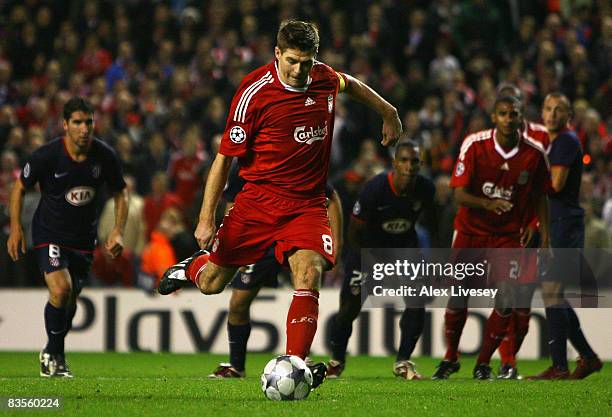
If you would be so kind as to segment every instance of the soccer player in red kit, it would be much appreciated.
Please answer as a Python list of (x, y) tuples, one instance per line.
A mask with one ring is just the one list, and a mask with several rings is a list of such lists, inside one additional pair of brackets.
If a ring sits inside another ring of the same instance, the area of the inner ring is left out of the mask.
[[(167, 270), (158, 290), (162, 294), (169, 294), (192, 280), (204, 294), (219, 294), (231, 280), (239, 267), (257, 262), (275, 242), (275, 255), (280, 264), (289, 265), (293, 277), (294, 295), (287, 317), (287, 338), (286, 353), (304, 358), (309, 351), (317, 327), (319, 286), (322, 273), (334, 264), (335, 252), (326, 209), (325, 183), (327, 178), (337, 96), (340, 91), (369, 106), (383, 118), (382, 145), (391, 145), (399, 138), (402, 128), (396, 109), (364, 83), (315, 60), (319, 43), (318, 31), (312, 23), (297, 21), (282, 22), (278, 33), (274, 60), (245, 76), (234, 97), (219, 151), (209, 173), (195, 236), (202, 248), (210, 248), (210, 253), (202, 251)], [(241, 175), (247, 182), (218, 231), (214, 223), (214, 214), (234, 156), (238, 158)], [(314, 388), (325, 378), (325, 364), (317, 364), (313, 370)]]
[[(516, 289), (516, 306), (513, 311), (506, 335), (500, 344), (499, 351), (501, 362), (497, 377), (501, 379), (517, 379), (519, 376), (516, 364), (516, 356), (528, 331), (531, 314), (531, 303), (538, 279), (537, 256), (536, 251), (525, 251), (525, 258), (521, 266), (521, 284)], [(541, 144), (543, 148), (547, 149), (550, 143), (548, 131), (544, 125), (524, 120), (523, 134)], [(535, 248), (539, 243), (538, 220), (534, 209), (532, 219), (524, 230), (520, 243), (526, 248)], [(498, 96), (510, 95), (524, 103), (524, 96), (521, 90), (514, 84), (503, 82), (497, 88)]]
[[(455, 234), (452, 248), (521, 248), (522, 231), (525, 225), (533, 216), (534, 204), (537, 215), (541, 222), (541, 247), (549, 247), (548, 214), (548, 201), (547, 194), (550, 188), (550, 175), (544, 148), (524, 134), (520, 100), (510, 96), (502, 96), (496, 100), (492, 117), (495, 128), (472, 134), (464, 140), (451, 182), (459, 208), (455, 220)], [(495, 308), (486, 325), (483, 343), (473, 375), (475, 379), (491, 379), (490, 357), (506, 334), (514, 303), (511, 285), (507, 280), (514, 278), (510, 260), (501, 262), (497, 256), (489, 271), (489, 279), (497, 283), (499, 293), (495, 300)], [(432, 379), (446, 379), (453, 373), (459, 371), (458, 352), (459, 341), (467, 316), (467, 297), (450, 297), (445, 316), (445, 332), (447, 351)]]

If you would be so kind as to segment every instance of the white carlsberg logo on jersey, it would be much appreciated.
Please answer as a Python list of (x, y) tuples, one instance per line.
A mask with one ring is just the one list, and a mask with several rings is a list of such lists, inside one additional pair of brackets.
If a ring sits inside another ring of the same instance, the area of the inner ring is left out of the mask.
[(490, 198), (497, 198), (506, 200), (510, 201), (512, 199), (513, 191), (513, 186), (507, 189), (502, 187), (497, 186), (491, 182), (485, 182), (482, 187), (482, 190), (485, 195)]
[(312, 127), (300, 126), (295, 128), (294, 133), (294, 138), (297, 142), (301, 143), (305, 143), (309, 145), (315, 142), (324, 140), (327, 135), (328, 131), (327, 123), (326, 121), (324, 127), (317, 126), (316, 129)]
[(313, 98), (307, 97), (305, 101), (305, 106), (310, 106), (315, 104), (315, 100), (311, 99)]
[(91, 187), (83, 186), (79, 186), (71, 189), (66, 193), (65, 198), (67, 202), (74, 206), (81, 206), (85, 205), (89, 203), (94, 199), (95, 195), (95, 189)]

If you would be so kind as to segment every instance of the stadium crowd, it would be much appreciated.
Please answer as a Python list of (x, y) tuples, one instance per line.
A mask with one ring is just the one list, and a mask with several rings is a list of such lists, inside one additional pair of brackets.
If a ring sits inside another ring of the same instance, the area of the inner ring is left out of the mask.
[[(231, 99), (241, 79), (251, 70), (271, 60), (278, 23), (287, 17), (317, 21), (322, 37), (319, 59), (368, 83), (399, 109), (406, 137), (420, 143), (425, 151), (424, 173), (435, 181), (438, 191), (437, 202), (441, 211), (440, 243), (450, 245), (454, 206), (448, 185), (453, 164), (465, 134), (486, 128), (499, 82), (515, 83), (524, 93), (526, 119), (539, 122), (542, 100), (551, 91), (561, 91), (573, 101), (573, 124), (585, 149), (582, 201), (586, 211), (586, 247), (611, 247), (612, 237), (612, 7), (608, 1), (516, 1), (471, 0), (312, 2), (289, 0), (247, 0), (196, 2), (185, 0), (161, 1), (49, 1), (28, 0), (2, 2), (0, 17), (0, 244), (4, 249), (8, 233), (8, 195), (26, 157), (45, 142), (62, 134), (61, 107), (72, 95), (86, 96), (96, 108), (96, 136), (115, 148), (121, 160), (131, 196), (124, 257), (111, 261), (100, 249), (95, 255), (93, 271), (97, 284), (151, 287), (169, 265), (190, 255), (197, 246), (192, 234), (200, 205), (203, 182), (219, 144)], [(337, 106), (330, 179), (342, 197), (347, 217), (362, 184), (388, 166), (389, 155), (379, 144), (380, 121), (363, 106), (339, 100)], [(12, 263), (4, 250), (0, 251), (0, 286), (42, 285), (44, 281), (31, 258)], [(102, 213), (99, 234), (102, 243), (112, 227), (112, 205), (107, 205)], [(24, 204), (24, 225), (28, 225), (38, 202), (38, 192), (28, 192)], [(331, 273), (327, 284), (338, 283)]]

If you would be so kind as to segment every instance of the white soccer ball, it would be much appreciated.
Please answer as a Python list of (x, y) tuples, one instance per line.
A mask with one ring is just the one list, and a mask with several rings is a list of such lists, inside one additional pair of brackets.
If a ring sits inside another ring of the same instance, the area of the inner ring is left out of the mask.
[(277, 401), (286, 400), (300, 400), (304, 399), (309, 395), (312, 385), (313, 378), (310, 370), (302, 359), (296, 356), (286, 355), (282, 355), (268, 362), (261, 377), (261, 384), (263, 393), (268, 399)]

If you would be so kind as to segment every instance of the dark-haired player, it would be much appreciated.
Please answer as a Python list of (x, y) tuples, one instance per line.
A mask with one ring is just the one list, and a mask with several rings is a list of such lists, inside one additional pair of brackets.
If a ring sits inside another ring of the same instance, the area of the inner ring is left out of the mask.
[[(582, 149), (576, 133), (569, 128), (571, 113), (570, 103), (566, 96), (559, 93), (551, 93), (545, 98), (542, 110), (542, 117), (550, 136), (551, 142), (548, 154), (551, 166), (552, 185), (554, 192), (551, 196), (551, 244), (553, 248), (584, 248), (584, 212), (579, 203), (579, 199), (582, 171)], [(601, 369), (603, 365), (587, 341), (581, 329), (579, 320), (574, 310), (565, 299), (564, 293), (565, 275), (570, 272), (561, 270), (554, 265), (573, 270), (566, 262), (556, 261), (542, 280), (542, 293), (546, 308), (546, 315), (549, 334), (549, 345), (553, 365), (532, 379), (582, 379)], [(568, 337), (580, 355), (575, 371), (570, 376), (567, 360), (567, 341)], [(573, 257), (580, 273), (588, 273), (580, 263), (585, 261), (577, 250)], [(559, 251), (559, 256), (568, 256), (568, 251)]]
[[(401, 124), (396, 109), (364, 83), (315, 60), (319, 44), (318, 29), (310, 22), (290, 21), (281, 23), (275, 49), (275, 60), (255, 70), (244, 78), (233, 100), (219, 150), (208, 176), (199, 222), (195, 234), (201, 248), (211, 248), (210, 262), (206, 254), (196, 255), (168, 270), (159, 287), (159, 293), (168, 294), (191, 281), (205, 294), (220, 293), (231, 280), (240, 266), (256, 263), (274, 243), (276, 259), (291, 269), (295, 291), (287, 317), (287, 338), (286, 353), (304, 358), (308, 353), (317, 328), (319, 287), (322, 273), (334, 265), (335, 253), (326, 208), (325, 186), (327, 178), (337, 96), (341, 91), (367, 105), (383, 118), (382, 145), (393, 144), (401, 133)], [(214, 214), (234, 156), (238, 158), (242, 176), (247, 182), (218, 231), (214, 221)], [(313, 368), (314, 387), (324, 381), (325, 364)]]
[[(417, 221), (423, 212), (427, 229), (436, 236), (436, 218), (434, 205), (435, 187), (430, 180), (418, 174), (421, 162), (418, 145), (410, 140), (399, 144), (396, 149), (393, 161), (393, 170), (378, 175), (366, 183), (354, 207), (350, 221), (348, 240), (351, 249), (345, 263), (345, 277), (340, 297), (340, 309), (334, 320), (331, 335), (332, 358), (328, 363), (328, 377), (339, 377), (345, 368), (347, 344), (352, 332), (352, 324), (361, 310), (362, 302), (361, 288), (363, 276), (359, 252), (361, 248), (418, 248), (419, 243), (415, 227)], [(420, 379), (415, 365), (410, 358), (423, 329), (425, 313), (424, 303), (405, 307), (400, 320), (400, 344), (393, 370), (396, 376), (406, 379)]]
[[(524, 259), (521, 266), (520, 274), (521, 284), (516, 286), (516, 306), (512, 313), (507, 333), (499, 347), (499, 351), (501, 362), (497, 377), (501, 379), (514, 379), (519, 378), (516, 357), (528, 332), (531, 315), (531, 303), (538, 280), (537, 253), (533, 250), (526, 250), (524, 254)], [(546, 126), (524, 119), (523, 126), (523, 135), (541, 144), (544, 149), (548, 148), (550, 142)], [(536, 248), (539, 244), (539, 235), (538, 231), (539, 223), (534, 208), (532, 218), (524, 229), (520, 243), (526, 248)], [(524, 104), (524, 96), (521, 90), (514, 84), (503, 82), (497, 88), (498, 96), (512, 95)]]
[[(521, 248), (522, 231), (527, 221), (531, 220), (534, 209), (541, 224), (541, 247), (549, 247), (548, 216), (548, 201), (547, 194), (550, 188), (549, 168), (544, 148), (524, 134), (521, 102), (511, 96), (500, 96), (495, 102), (492, 118), (495, 128), (469, 135), (463, 142), (451, 182), (459, 208), (455, 220), (455, 234), (452, 248), (462, 249), (481, 248)], [(491, 379), (490, 358), (507, 332), (508, 326), (514, 306), (511, 280), (516, 279), (515, 259), (502, 260), (498, 255), (489, 272), (489, 279), (498, 284), (499, 292), (495, 300), (495, 307), (485, 326), (483, 344), (473, 374), (475, 379)], [(445, 335), (447, 347), (445, 357), (434, 374), (432, 379), (445, 379), (459, 370), (458, 346), (467, 315), (467, 297), (454, 296), (449, 299), (445, 316)]]
[(66, 103), (63, 110), (63, 126), (65, 135), (52, 141), (35, 151), (30, 157), (12, 191), (10, 207), (11, 226), (7, 247), (12, 260), (17, 260), (25, 250), (25, 239), (20, 219), (24, 190), (39, 184), (42, 196), (33, 218), (32, 235), (39, 265), (49, 291), (49, 299), (44, 309), (45, 325), (48, 341), (40, 356), (40, 376), (73, 377), (64, 356), (64, 338), (71, 328), (76, 309), (76, 300), (89, 273), (92, 261), (92, 255), (96, 240), (97, 224), (104, 197), (102, 191), (104, 187), (113, 195), (115, 203), (115, 225), (104, 246), (112, 257), (118, 256), (123, 248), (123, 235), (128, 210), (126, 185), (123, 179), (119, 160), (114, 151), (101, 141), (93, 137), (94, 117), (92, 106), (84, 99), (76, 97)]
[[(230, 299), (227, 326), (229, 349), (229, 362), (220, 364), (215, 371), (209, 375), (209, 378), (242, 378), (246, 376), (245, 369), (247, 346), (251, 331), (250, 307), (263, 285), (277, 287), (277, 276), (282, 269), (274, 254), (274, 247), (271, 247), (258, 262), (240, 269), (230, 284), (232, 288), (232, 294)], [(334, 244), (338, 245), (335, 249), (335, 253), (340, 253), (342, 238), (342, 208), (339, 196), (332, 186), (327, 186), (326, 193), (329, 202), (328, 211)], [(244, 187), (245, 182), (238, 174), (237, 165), (232, 168), (223, 196), (226, 203), (226, 213), (230, 210), (234, 203), (237, 194)]]

